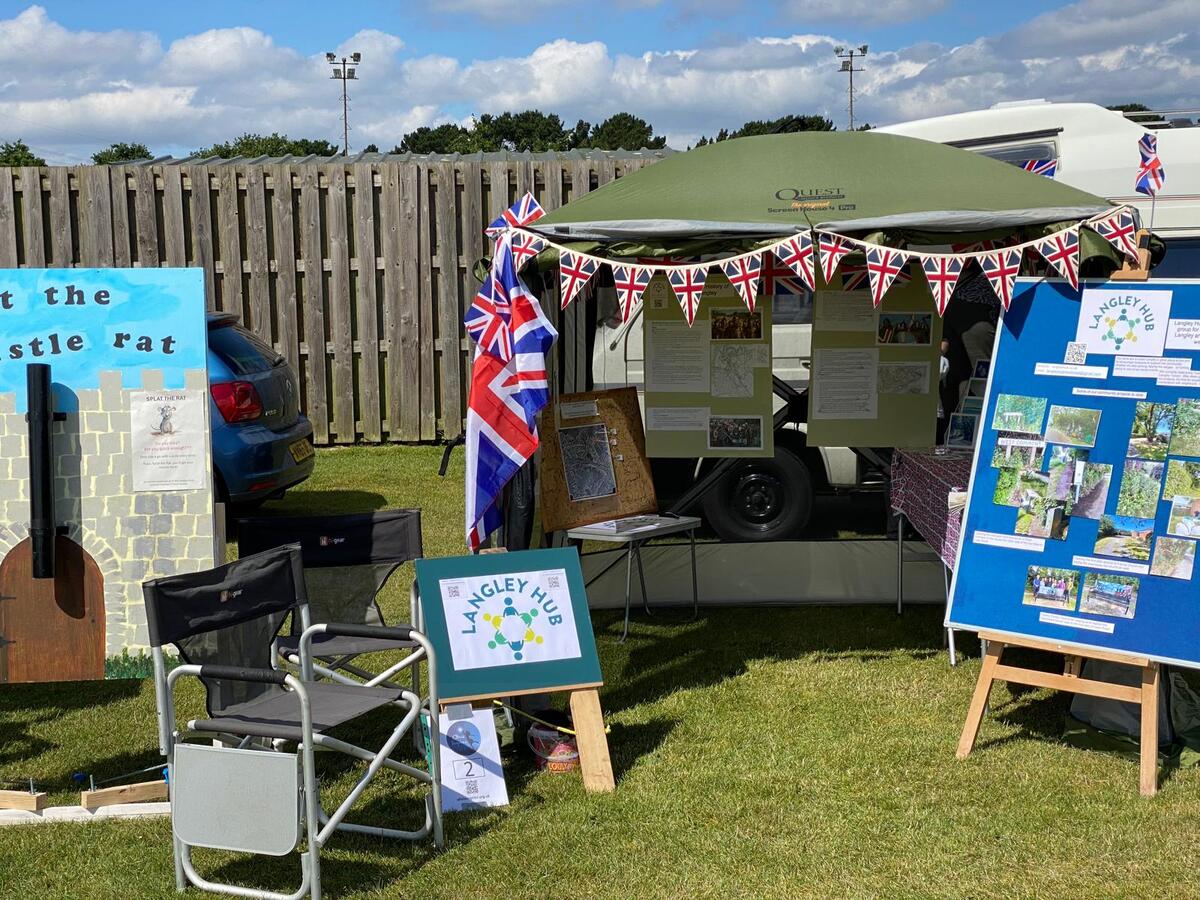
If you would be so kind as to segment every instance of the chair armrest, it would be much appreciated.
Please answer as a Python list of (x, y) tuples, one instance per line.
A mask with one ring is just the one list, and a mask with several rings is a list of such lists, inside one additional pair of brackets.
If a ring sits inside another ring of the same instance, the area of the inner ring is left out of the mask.
[(199, 669), (199, 677), (204, 678), (224, 679), (273, 684), (284, 685), (289, 673), (285, 671), (220, 665), (201, 665)]
[(379, 626), (349, 623), (317, 623), (306, 630), (306, 634), (310, 632), (349, 637), (372, 638), (401, 641), (411, 641), (416, 630), (412, 625)]

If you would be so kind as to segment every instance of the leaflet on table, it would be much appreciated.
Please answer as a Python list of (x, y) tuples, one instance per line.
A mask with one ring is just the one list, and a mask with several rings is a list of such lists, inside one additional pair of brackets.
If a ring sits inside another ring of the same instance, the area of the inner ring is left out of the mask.
[(815, 318), (822, 330), (852, 332), (874, 332), (876, 327), (876, 312), (869, 291), (817, 291), (814, 300)]
[(656, 407), (648, 406), (646, 410), (646, 430), (663, 431), (704, 431), (708, 428), (709, 407)]
[(647, 330), (645, 370), (646, 374), (646, 390), (652, 392), (710, 393), (710, 337), (706, 329), (689, 327), (685, 322), (663, 321), (647, 321)]
[(816, 419), (875, 419), (877, 415), (879, 353), (878, 349), (844, 349), (821, 348), (813, 350), (814, 376), (811, 382), (814, 396), (809, 417)]
[(595, 523), (585, 526), (580, 531), (588, 530), (607, 533), (620, 534), (635, 533), (648, 530), (652, 530), (660, 526), (664, 521), (663, 517), (652, 515), (638, 515)]

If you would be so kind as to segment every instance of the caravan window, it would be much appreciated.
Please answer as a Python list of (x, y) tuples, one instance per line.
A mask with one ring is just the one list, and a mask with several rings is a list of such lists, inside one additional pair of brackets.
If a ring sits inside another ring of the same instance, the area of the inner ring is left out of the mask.
[(1057, 154), (1054, 142), (1039, 142), (1008, 146), (980, 148), (975, 151), (996, 160), (1013, 164), (1020, 164), (1033, 160), (1052, 160), (1056, 158)]

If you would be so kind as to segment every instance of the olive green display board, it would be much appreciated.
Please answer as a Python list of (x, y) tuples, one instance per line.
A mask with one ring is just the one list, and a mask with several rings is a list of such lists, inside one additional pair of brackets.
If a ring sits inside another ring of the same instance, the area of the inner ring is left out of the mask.
[(811, 384), (808, 423), (808, 444), (814, 446), (885, 447), (931, 446), (935, 444), (942, 326), (919, 265), (911, 265), (912, 280), (891, 286), (878, 310), (873, 308), (869, 290), (841, 290), (841, 276), (836, 274), (834, 290), (819, 284), (814, 299)]
[(649, 284), (643, 297), (646, 429), (646, 449), (648, 457), (773, 457), (773, 407), (770, 297), (760, 295), (751, 314), (725, 276), (710, 271), (694, 325), (689, 328), (666, 276), (660, 273)]

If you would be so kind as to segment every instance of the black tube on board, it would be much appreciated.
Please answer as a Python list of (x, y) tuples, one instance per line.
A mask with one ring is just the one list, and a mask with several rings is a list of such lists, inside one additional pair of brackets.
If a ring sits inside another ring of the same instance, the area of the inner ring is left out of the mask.
[(53, 488), (53, 451), (51, 427), (54, 418), (50, 366), (46, 364), (28, 364), (27, 369), (27, 383), (30, 487), (31, 493), (30, 530), (33, 577), (41, 579), (53, 578), (55, 573), (54, 549), (56, 533)]

